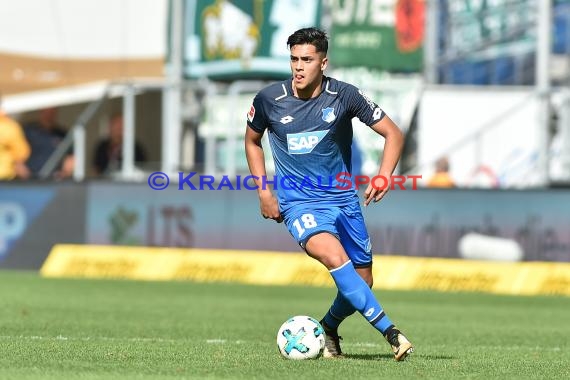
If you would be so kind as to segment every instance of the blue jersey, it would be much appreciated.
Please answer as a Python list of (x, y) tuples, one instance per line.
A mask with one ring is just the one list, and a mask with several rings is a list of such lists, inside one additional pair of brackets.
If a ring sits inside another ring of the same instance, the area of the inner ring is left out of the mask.
[(352, 119), (356, 117), (370, 127), (384, 117), (382, 109), (355, 86), (324, 76), (320, 96), (308, 99), (300, 99), (294, 96), (291, 79), (269, 85), (257, 94), (247, 117), (249, 127), (260, 134), (267, 130), (275, 165), (277, 195), (282, 213), (297, 205), (318, 201), (334, 205), (344, 205), (353, 202), (358, 195), (353, 185), (348, 190), (346, 182), (338, 181), (340, 175), (351, 172)]

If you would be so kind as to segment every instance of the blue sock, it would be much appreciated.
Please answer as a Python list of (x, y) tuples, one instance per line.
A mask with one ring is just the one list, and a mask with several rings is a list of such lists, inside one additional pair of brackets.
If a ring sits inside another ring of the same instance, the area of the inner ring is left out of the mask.
[(394, 324), (391, 321), (385, 313), (375, 297), (372, 291), (356, 271), (353, 266), (350, 260), (337, 268), (330, 270), (331, 275), (339, 291), (346, 300), (358, 311), (364, 316), (369, 323), (383, 334)]
[(324, 321), (329, 329), (336, 330), (342, 321), (349, 316), (353, 314), (356, 310), (348, 300), (342, 296), (341, 292), (337, 292), (337, 296), (333, 302), (331, 307), (324, 317)]

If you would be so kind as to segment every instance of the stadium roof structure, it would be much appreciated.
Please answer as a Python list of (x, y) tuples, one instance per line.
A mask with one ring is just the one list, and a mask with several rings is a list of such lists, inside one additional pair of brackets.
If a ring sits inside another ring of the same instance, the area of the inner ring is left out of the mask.
[(0, 92), (3, 98), (3, 107), (7, 113), (23, 112), (49, 106), (72, 104), (97, 99), (111, 82), (122, 81), (134, 81), (143, 78), (153, 80), (164, 79), (164, 69), (167, 45), (168, 0), (63, 0), (56, 2), (48, 2), (40, 0), (21, 0), (17, 2), (0, 2), (0, 11), (4, 19), (0, 26)]

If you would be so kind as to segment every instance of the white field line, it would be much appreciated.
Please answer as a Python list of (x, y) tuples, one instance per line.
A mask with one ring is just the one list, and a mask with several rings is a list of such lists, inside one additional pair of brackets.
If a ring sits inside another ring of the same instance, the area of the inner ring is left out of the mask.
[[(35, 340), (58, 341), (94, 341), (127, 342), (147, 342), (172, 343), (184, 341), (186, 339), (145, 338), (141, 337), (122, 338), (98, 336), (90, 337), (68, 337), (60, 335), (56, 336), (39, 336), (35, 335), (31, 336), (18, 335), (20, 336), (0, 335), (0, 340), (22, 340), (31, 341)], [(483, 346), (477, 345), (476, 349), (485, 349), (494, 350), (498, 349), (505, 350), (518, 351), (522, 350), (529, 351), (562, 351), (562, 347), (552, 346), (545, 347), (539, 346), (530, 346), (512, 345), (508, 346), (498, 345), (494, 346), (488, 345)], [(219, 344), (238, 345), (247, 343), (249, 341), (243, 340), (231, 340), (216, 338), (210, 338), (202, 341), (208, 344)], [(343, 343), (343, 347), (384, 347), (388, 344), (381, 341), (376, 343), (372, 342), (351, 342)], [(437, 349), (445, 351), (446, 345), (441, 345), (429, 344), (425, 346), (431, 350)]]
[[(69, 337), (60, 335), (56, 336), (28, 336), (20, 335), (18, 336), (0, 335), (0, 340), (27, 340), (31, 341), (35, 340), (58, 341), (105, 341), (128, 342), (147, 342), (170, 343), (183, 341), (186, 339), (176, 339), (154, 338), (133, 337), (129, 338), (107, 337), (102, 336), (86, 337)], [(215, 338), (217, 339), (207, 339), (204, 341), (208, 344), (243, 344), (248, 342), (241, 340), (229, 341), (225, 339)]]
[(43, 340), (52, 341), (56, 340), (65, 341), (117, 341), (140, 342), (162, 342), (171, 343), (176, 342), (181, 340), (174, 339), (154, 338), (144, 338), (140, 337), (128, 338), (104, 337), (100, 336), (92, 337), (68, 337), (60, 335), (56, 336), (9, 336), (3, 335), (5, 336), (0, 336), (0, 340)]

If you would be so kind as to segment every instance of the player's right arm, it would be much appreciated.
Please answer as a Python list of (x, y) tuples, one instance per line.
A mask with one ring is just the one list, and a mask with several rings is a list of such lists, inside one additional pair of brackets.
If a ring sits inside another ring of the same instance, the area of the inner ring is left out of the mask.
[(262, 178), (266, 177), (266, 171), (264, 153), (261, 142), (263, 134), (255, 131), (250, 127), (246, 125), (245, 142), (245, 148), (246, 156), (250, 172), (254, 178), (257, 188), (260, 204), (261, 213), (263, 217), (273, 219), (279, 223), (283, 220), (279, 210), (278, 202), (268, 185), (263, 183)]
[(266, 177), (265, 157), (261, 141), (264, 133), (270, 124), (268, 115), (272, 105), (268, 98), (262, 89), (255, 97), (247, 116), (247, 123), (245, 137), (245, 146), (246, 156), (250, 172), (254, 178), (257, 188), (260, 204), (261, 213), (264, 218), (270, 218), (280, 223), (283, 219), (280, 213), (277, 199), (273, 194), (266, 181), (262, 180)]

